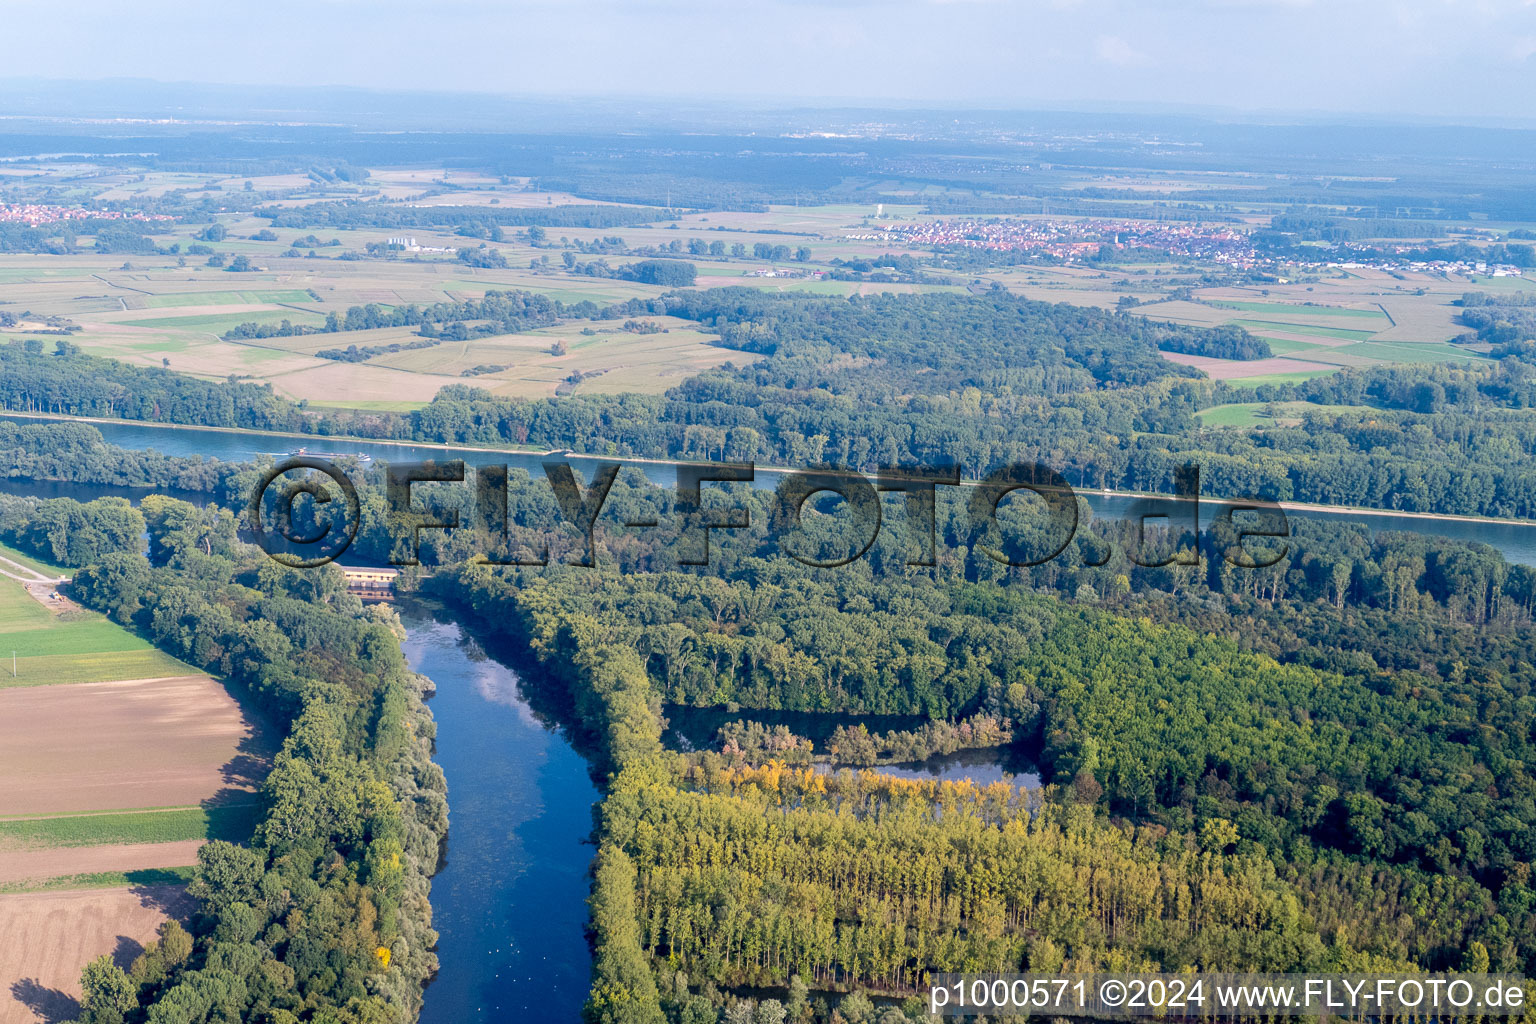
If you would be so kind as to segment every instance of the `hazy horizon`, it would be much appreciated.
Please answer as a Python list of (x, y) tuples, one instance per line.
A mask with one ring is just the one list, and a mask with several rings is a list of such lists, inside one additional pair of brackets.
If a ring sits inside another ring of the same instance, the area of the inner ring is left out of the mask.
[[(767, 0), (728, 6), (693, 0), (581, 0), (508, 4), (455, 0), (431, 6), (334, 0), (305, 4), (276, 0), (260, 12), (268, 31), (259, 47), (238, 45), (250, 37), (250, 12), (214, 5), (194, 8), (153, 0), (126, 8), (89, 0), (68, 35), (70, 62), (62, 67), (54, 47), (19, 47), (4, 70), (6, 78), (82, 82), (129, 78), (178, 85), (360, 89), (528, 98), (630, 98), (644, 101), (737, 102), (777, 108), (843, 106), (1188, 113), (1207, 116), (1376, 117), (1469, 123), (1532, 119), (1527, 96), (1536, 81), (1536, 0), (1428, 0), (1400, 5), (1381, 0), (1165, 0), (1136, 4), (1121, 0), (822, 0)], [(22, 2), (8, 11), (13, 39), (53, 34), (57, 13), (40, 3)]]

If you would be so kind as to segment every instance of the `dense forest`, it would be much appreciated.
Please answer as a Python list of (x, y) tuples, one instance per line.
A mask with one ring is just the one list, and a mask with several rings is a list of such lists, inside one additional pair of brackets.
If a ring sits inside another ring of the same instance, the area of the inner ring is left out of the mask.
[[(796, 599), (773, 601), (777, 576), (759, 564), (750, 585), (680, 575), (514, 578), (480, 566), (433, 585), (530, 644), (553, 673), (564, 680), (617, 772), (606, 804), (594, 914), (600, 941), (592, 1020), (634, 1020), (686, 1012), (712, 986), (792, 987), (795, 976), (820, 988), (911, 992), (928, 970), (1174, 969), (1219, 964), (1278, 971), (1461, 967), (1468, 949), (1482, 948), (1505, 969), (1525, 969), (1532, 954), (1531, 815), (1531, 681), (1397, 673), (1329, 671), (1242, 651), (1237, 641), (1146, 619), (1148, 594), (1099, 610), (983, 583), (943, 589), (899, 583), (792, 581)], [(672, 755), (658, 749), (663, 702), (697, 681), (713, 703), (757, 692), (741, 678), (773, 678), (775, 689), (828, 709), (870, 699), (894, 706), (966, 702), (1038, 734), (1050, 788), (1041, 794), (788, 768), (780, 757), (743, 758), (727, 743), (720, 754)], [(1201, 613), (1236, 636), (1245, 625), (1241, 600)], [(1499, 631), (1517, 646), (1528, 645), (1529, 625)], [(656, 1000), (657, 1016), (634, 1016), (633, 1002)]]
[(1460, 323), (1472, 328), (1474, 333), (1463, 340), (1484, 342), (1494, 346), (1503, 354), (1528, 352), (1532, 338), (1536, 338), (1536, 303), (1527, 292), (1493, 296), (1480, 292), (1467, 292), (1460, 301), (1462, 311), (1459, 316)]

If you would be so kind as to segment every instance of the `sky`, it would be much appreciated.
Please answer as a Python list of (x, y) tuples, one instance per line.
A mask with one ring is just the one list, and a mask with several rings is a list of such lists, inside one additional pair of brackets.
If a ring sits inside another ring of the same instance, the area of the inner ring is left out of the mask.
[(791, 104), (884, 101), (982, 107), (1116, 109), (1128, 104), (1264, 112), (1369, 113), (1442, 119), (1531, 118), (1536, 82), (1536, 0), (507, 0), (264, 0), (259, 4), (100, 0), (6, 0), (7, 35), (12, 39), (51, 38), (52, 45), (7, 47), (5, 75), (56, 78), (137, 78), (234, 84), (347, 85), (373, 88), (533, 95), (683, 97), (698, 101), (744, 99)]

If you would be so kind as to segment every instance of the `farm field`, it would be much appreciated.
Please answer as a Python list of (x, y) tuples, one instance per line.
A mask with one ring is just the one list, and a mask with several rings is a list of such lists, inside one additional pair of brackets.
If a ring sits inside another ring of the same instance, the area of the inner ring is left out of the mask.
[[(672, 321), (669, 333), (643, 335), (620, 331), (618, 323), (576, 322), (558, 330), (492, 338), (376, 357), (360, 364), (315, 357), (322, 349), (389, 345), (420, 340), (414, 327), (275, 338), (226, 340), (220, 336), (242, 323), (320, 325), (328, 313), (371, 302), (388, 306), (477, 299), (491, 289), (532, 289), (566, 302), (610, 303), (659, 295), (662, 288), (631, 282), (532, 271), (475, 269), (455, 261), (367, 263), (274, 258), (268, 273), (242, 274), (236, 288), (220, 272), (199, 268), (137, 266), (129, 272), (83, 255), (72, 272), (52, 267), (46, 275), (0, 261), (0, 302), (25, 303), (40, 316), (65, 316), (81, 327), (69, 340), (94, 354), (210, 379), (234, 377), (270, 382), (282, 396), (331, 408), (402, 410), (422, 406), (448, 383), (471, 383), (503, 396), (544, 397), (567, 391), (660, 393), (687, 376), (728, 361), (742, 362), (753, 357), (713, 346), (713, 337)], [(568, 354), (556, 358), (548, 351), (557, 339), (566, 341)], [(465, 377), (461, 374), (487, 365), (506, 369)], [(859, 287), (844, 284), (827, 290), (838, 295)], [(26, 338), (25, 334), (0, 332), (0, 341)], [(596, 337), (580, 334), (583, 326), (599, 331)]]
[[(414, 375), (435, 374), (456, 378), (470, 372), (462, 381), (503, 396), (540, 397), (563, 393), (603, 393), (617, 391), (660, 393), (688, 376), (726, 362), (751, 363), (754, 355), (712, 345), (716, 337), (694, 330), (687, 322), (665, 317), (645, 318), (661, 330), (654, 333), (639, 333), (623, 330), (618, 321), (587, 322), (463, 342), (449, 342), (434, 347), (378, 356), (360, 366), (404, 371)], [(476, 368), (499, 366), (505, 369), (473, 374)], [(553, 354), (557, 343), (565, 348), (563, 354)], [(580, 382), (570, 383), (570, 378), (580, 375)]]
[[(254, 789), (264, 768), (259, 723), (248, 720), (221, 685), (204, 675), (181, 675), (172, 677), (0, 690), (0, 772), (8, 783), (0, 795), (0, 818), (58, 816), (111, 809), (186, 807), (220, 796), (222, 803)], [(89, 757), (82, 756), (82, 744), (89, 743)]]
[[(30, 1024), (70, 1020), (79, 1012), (80, 974), (85, 962), (108, 952), (123, 969), (154, 939), (161, 924), (169, 919), (188, 920), (195, 906), (181, 887), (136, 884), (130, 886), (50, 892), (0, 894), (0, 934), (10, 938), (0, 945), (0, 1024)], [(26, 941), (10, 940), (25, 935)]]
[(1248, 378), (1285, 376), (1297, 373), (1327, 373), (1336, 370), (1336, 366), (1294, 358), (1278, 357), (1247, 361), (1229, 360), (1183, 353), (1165, 352), (1162, 357), (1173, 362), (1199, 369), (1214, 379), (1241, 382)]
[(79, 610), (57, 612), (43, 605), (12, 578), (0, 577), (0, 676), (0, 695), (12, 689), (61, 684), (84, 684), (125, 677), (181, 676), (190, 671), (185, 665), (94, 612)]
[(110, 952), (126, 966), (165, 919), (191, 912), (181, 884), (201, 845), (214, 837), (240, 842), (250, 836), (258, 811), (254, 792), (266, 770), (270, 749), (264, 728), (217, 681), (189, 670), (100, 615), (41, 603), (13, 579), (0, 579), (0, 646), (17, 648), (17, 673), (0, 694), (0, 868), (0, 935), (29, 937), (27, 942), (0, 942), (0, 1022), (68, 1019), (74, 1015), (80, 970), (93, 957)]
[[(927, 252), (874, 229), (877, 224), (937, 219), (926, 208), (952, 191), (938, 186), (920, 188), (892, 179), (869, 193), (888, 202), (770, 205), (758, 210), (683, 212), (648, 206), (655, 220), (621, 227), (550, 227), (541, 241), (514, 227), (486, 245), (503, 253), (506, 267), (477, 268), (453, 257), (452, 249), (481, 244), (444, 226), (399, 228), (278, 228), (247, 210), (217, 217), (222, 236), (208, 243), (198, 225), (166, 225), (155, 243), (183, 250), (122, 256), (86, 251), (51, 257), (0, 255), (0, 307), (67, 319), (78, 327), (69, 340), (96, 354), (211, 379), (241, 378), (271, 383), (280, 395), (328, 409), (396, 411), (418, 408), (449, 383), (470, 383), (502, 396), (533, 398), (563, 393), (662, 392), (692, 373), (745, 357), (712, 347), (699, 333), (605, 340), (554, 358), (537, 354), (537, 332), (340, 363), (315, 357), (321, 349), (409, 342), (418, 336), (409, 328), (318, 336), (223, 341), (221, 335), (241, 323), (316, 325), (353, 305), (427, 303), (479, 298), (492, 289), (528, 289), (565, 302), (611, 303), (659, 296), (664, 287), (567, 271), (560, 255), (621, 267), (638, 259), (634, 249), (700, 242), (751, 248), (758, 243), (810, 250), (807, 261), (674, 253), (697, 267), (699, 287), (742, 286), (782, 292), (833, 295), (952, 291), (995, 283), (1033, 299), (1115, 309), (1124, 298), (1135, 299), (1134, 314), (1193, 326), (1239, 325), (1271, 341), (1276, 362), (1200, 365), (1213, 376), (1253, 384), (1312, 376), (1342, 367), (1479, 358), (1445, 343), (1462, 332), (1453, 302), (1468, 288), (1529, 289), (1531, 281), (1362, 268), (1309, 270), (1301, 280), (1201, 288), (1198, 267), (1187, 258), (1134, 260), (1122, 266), (1037, 262), (948, 274), (953, 284), (818, 280), (807, 275), (840, 259)], [(262, 205), (289, 208), (341, 199), (398, 202), (412, 207), (538, 207), (622, 205), (534, 187), (529, 180), (426, 167), (374, 168), (366, 182), (324, 181), (293, 174), (254, 176), (249, 186), (267, 196)], [(64, 162), (38, 166), (34, 173), (77, 199), (144, 200), (182, 189), (212, 199), (247, 188), (245, 177), (158, 171), (139, 174)], [(1151, 198), (1215, 189), (1228, 191), (1244, 222), (1261, 227), (1266, 209), (1241, 203), (1256, 182), (1210, 175), (1095, 173), (1062, 179), (1080, 190), (1108, 181)], [(400, 233), (426, 248), (387, 259), (354, 257)], [(206, 264), (210, 250), (221, 257), (248, 256), (255, 270), (234, 273)], [(566, 250), (619, 238), (626, 249)], [(1137, 217), (1144, 199), (1124, 199), (1125, 217)], [(1020, 207), (1016, 220), (1043, 217)], [(0, 341), (27, 337), (13, 327)]]
[(1206, 302), (1162, 302), (1139, 307), (1134, 312), (1156, 319), (1201, 326), (1237, 325), (1268, 341), (1276, 358), (1249, 362), (1166, 355), (1177, 362), (1197, 366), (1215, 378), (1253, 385), (1303, 379), (1341, 367), (1480, 360), (1485, 358), (1475, 351), (1447, 343), (1466, 330), (1455, 322), (1452, 293), (1382, 296), (1361, 285), (1348, 295), (1340, 284), (1328, 298), (1351, 300), (1349, 305), (1310, 299), (1298, 302), (1232, 298), (1245, 292), (1235, 289), (1213, 289), (1200, 295)]

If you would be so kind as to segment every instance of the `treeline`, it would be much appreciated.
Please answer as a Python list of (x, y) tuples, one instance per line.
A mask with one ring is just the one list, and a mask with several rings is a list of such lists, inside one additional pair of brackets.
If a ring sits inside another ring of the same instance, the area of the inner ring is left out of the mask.
[(565, 205), (545, 207), (515, 207), (417, 206), (375, 201), (356, 201), (350, 200), (285, 207), (256, 208), (253, 215), (270, 220), (273, 229), (328, 228), (332, 229), (458, 227), (472, 225), (527, 226), (601, 229), (649, 224), (671, 214), (658, 209), (611, 205)]
[[(1079, 486), (1170, 492), (1174, 468), (1190, 461), (1202, 465), (1204, 493), (1462, 514), (1533, 516), (1536, 508), (1536, 431), (1526, 413), (1489, 416), (1486, 410), (1536, 408), (1536, 367), (1519, 357), (1462, 365), (1351, 369), (1299, 384), (1239, 389), (1170, 363), (1157, 354), (1170, 329), (1128, 316), (1029, 302), (1006, 294), (833, 298), (766, 294), (749, 288), (686, 292), (601, 309), (594, 304), (510, 311), (469, 303), (338, 316), (332, 325), (365, 328), (413, 318), (456, 335), (516, 328), (552, 316), (685, 317), (720, 335), (721, 344), (763, 357), (748, 367), (725, 366), (688, 379), (664, 396), (618, 395), (516, 400), (466, 388), (445, 388), (429, 406), (405, 414), (303, 414), (267, 395), (259, 412), (239, 421), (229, 402), (211, 402), (202, 423), (264, 427), (283, 424), (306, 432), (481, 445), (525, 444), (666, 458), (754, 460), (781, 464), (871, 467), (955, 462), (969, 478), (1006, 463), (1040, 461)], [(100, 364), (64, 364), (37, 386), (44, 356), (0, 382), (4, 407), (176, 421), (132, 391), (118, 402), (104, 400), (127, 371)], [(1300, 425), (1255, 431), (1203, 430), (1195, 413), (1216, 403), (1255, 400), (1357, 405), (1361, 411), (1309, 413)], [(177, 384), (210, 396), (260, 395), (253, 385)], [(91, 392), (94, 402), (74, 401), (74, 392)]]
[(568, 308), (544, 295), (523, 291), (498, 291), (492, 290), (481, 299), (438, 303), (427, 306), (389, 306), (373, 303), (348, 308), (344, 314), (330, 312), (321, 326), (295, 325), (285, 319), (278, 325), (247, 322), (239, 324), (223, 335), (225, 340), (254, 339), (411, 326), (421, 327), (424, 336), (435, 337), (439, 333), (438, 324), (461, 324), (468, 321), (489, 321), (475, 327), (474, 334), (514, 333), (557, 323), (563, 317), (583, 315), (598, 307), (590, 303), (581, 304), (579, 308)]
[(145, 519), (130, 502), (122, 498), (106, 497), (83, 503), (67, 498), (41, 499), (0, 494), (0, 541), (55, 564), (69, 566), (86, 565), (112, 553), (142, 553)]
[(1445, 222), (1419, 221), (1391, 218), (1345, 218), (1333, 216), (1300, 213), (1276, 214), (1271, 221), (1270, 230), (1282, 234), (1293, 236), (1295, 241), (1322, 241), (1334, 243), (1348, 242), (1376, 238), (1437, 238), (1445, 234), (1447, 227)]
[(1450, 244), (1433, 245), (1395, 255), (1399, 259), (1483, 263), (1529, 268), (1536, 267), (1536, 246), (1514, 243), (1497, 243), (1482, 247), (1464, 241)]
[[(610, 265), (605, 258), (579, 263), (572, 258), (566, 264), (568, 271), (584, 276), (635, 281), (669, 287), (692, 287), (696, 281), (697, 269), (694, 264), (682, 260), (662, 259), (649, 259), (616, 266)], [(676, 251), (681, 251), (680, 243), (674, 243), (677, 247)]]
[[(915, 729), (871, 733), (866, 725), (838, 725), (833, 731), (822, 754), (818, 755), (810, 738), (795, 735), (784, 725), (769, 727), (753, 719), (730, 722), (720, 728), (716, 740), (720, 753), (729, 760), (758, 764), (771, 760), (802, 765), (821, 760), (832, 765), (869, 766), (918, 762), (963, 750), (1005, 747), (1013, 743), (1015, 736), (1011, 723), (999, 717), (982, 713), (954, 722), (939, 720), (927, 722)], [(1033, 713), (1025, 712), (1020, 716), (1029, 719)]]
[(100, 432), (88, 424), (50, 421), (30, 422), (0, 421), (0, 474), (9, 479), (69, 482), (167, 490), (183, 494), (207, 495), (234, 508), (246, 503), (259, 475), (251, 466), (187, 457), (167, 456), (152, 450), (121, 449), (104, 443)]
[(1162, 350), (1218, 358), (1241, 360), (1252, 360), (1270, 358), (1273, 354), (1268, 341), (1250, 333), (1244, 328), (1237, 326), (1220, 326), (1195, 334), (1188, 332), (1172, 332), (1168, 337), (1158, 339), (1158, 348)]
[(1464, 293), (1460, 303), (1462, 309), (1458, 317), (1459, 322), (1473, 329), (1473, 335), (1458, 340), (1485, 342), (1499, 347), (1501, 354), (1529, 352), (1536, 335), (1536, 307), (1525, 292), (1494, 296), (1479, 292)]
[[(1126, 216), (1125, 204), (1102, 201), (1114, 198), (1144, 200), (1145, 195), (1101, 189), (1090, 198), (1082, 198), (1092, 190), (1065, 190), (1040, 187), (1036, 181), (1025, 187), (1030, 193), (1009, 197), (992, 197), (960, 194), (926, 198), (923, 213), (939, 216), (1048, 214), (1120, 219)], [(1207, 223), (1241, 223), (1241, 218), (1218, 210), (1214, 203), (1158, 203), (1138, 204), (1135, 219), (1155, 221), (1193, 221)]]
[(351, 344), (345, 348), (331, 348), (318, 350), (315, 357), (345, 362), (363, 362), (376, 356), (435, 347), (443, 342), (443, 338), (426, 338), (411, 342), (397, 342), (392, 344), (359, 347)]
[(161, 497), (147, 513), (155, 563), (136, 552), (106, 553), (75, 574), (72, 593), (84, 603), (136, 628), (159, 646), (245, 690), (284, 735), (283, 745), (261, 790), (262, 819), (246, 846), (219, 841), (203, 846), (189, 891), (199, 904), (190, 933), (168, 926), (127, 972), (103, 960), (85, 970), (82, 1020), (91, 1022), (241, 1020), (408, 1024), (420, 1012), (423, 985), (437, 968), (427, 886), (447, 827), (442, 773), (430, 761), (432, 722), (421, 700), (421, 682), (406, 670), (397, 641), (404, 634), (391, 611), (369, 610), (347, 595), (338, 569), (296, 573), (233, 543), (232, 516), (213, 515), (218, 543), (193, 524), (207, 521), (208, 512)]
[(275, 396), (270, 386), (241, 382), (210, 382), (158, 368), (145, 368), (84, 354), (73, 343), (58, 341), (52, 354), (30, 353), (21, 344), (0, 345), (0, 409), (13, 412), (31, 412), (215, 426), (233, 426), (269, 430), (300, 430), (305, 419), (293, 405)]

